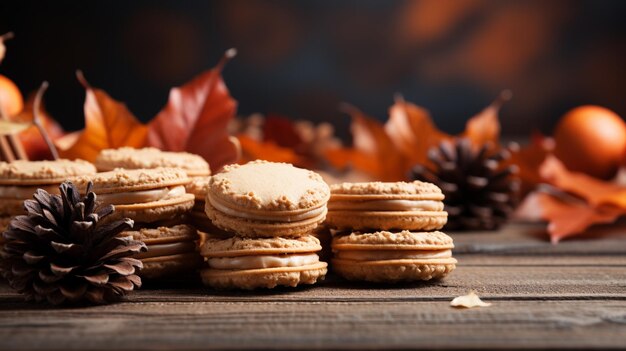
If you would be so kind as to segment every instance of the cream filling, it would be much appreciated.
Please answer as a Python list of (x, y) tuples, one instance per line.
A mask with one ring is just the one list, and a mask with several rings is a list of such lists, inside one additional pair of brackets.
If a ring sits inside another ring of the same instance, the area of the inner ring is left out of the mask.
[(400, 259), (429, 259), (452, 258), (452, 250), (436, 250), (431, 251), (409, 250), (364, 250), (362, 251), (354, 250), (337, 251), (335, 258), (348, 260), (361, 261), (395, 260)]
[(181, 185), (170, 188), (166, 187), (164, 188), (141, 191), (127, 192), (104, 194), (97, 195), (98, 201), (103, 203), (116, 205), (127, 204), (145, 203), (150, 202), (169, 199), (181, 196), (186, 193), (184, 186)]
[(443, 209), (443, 205), (441, 201), (423, 200), (369, 200), (347, 201), (331, 201), (328, 204), (328, 210), (335, 210), (360, 211), (440, 211)]
[(233, 270), (256, 269), (286, 267), (299, 267), (314, 264), (319, 262), (319, 256), (313, 252), (309, 254), (277, 255), (249, 256), (209, 258), (207, 261), (210, 267), (216, 269)]
[(230, 208), (216, 201), (213, 197), (209, 197), (210, 204), (217, 210), (230, 216), (248, 219), (281, 222), (291, 222), (300, 221), (316, 217), (320, 215), (325, 211), (325, 207), (323, 206), (308, 211), (303, 213), (292, 215), (285, 215), (286, 212), (282, 211), (269, 211), (267, 213), (246, 212), (242, 209), (236, 210)]
[(52, 194), (59, 194), (59, 185), (43, 185), (39, 186), (0, 186), (0, 198), (9, 199), (16, 199), (20, 200), (25, 199), (30, 199), (36, 191), (38, 189), (42, 189)]
[(148, 251), (132, 256), (139, 259), (173, 255), (186, 253), (190, 252), (194, 252), (196, 249), (196, 243), (192, 241), (188, 241), (186, 242), (177, 242), (173, 243), (161, 244), (147, 245)]

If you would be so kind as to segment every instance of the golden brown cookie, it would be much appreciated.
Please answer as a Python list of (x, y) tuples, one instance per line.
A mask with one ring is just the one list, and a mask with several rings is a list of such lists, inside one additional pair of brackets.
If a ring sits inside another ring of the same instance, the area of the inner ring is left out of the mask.
[(296, 238), (254, 238), (234, 237), (226, 238), (208, 235), (201, 249), (201, 253), (206, 259), (206, 268), (201, 271), (203, 282), (207, 285), (221, 289), (240, 289), (273, 288), (277, 286), (287, 286), (294, 287), (301, 284), (313, 284), (324, 278), (327, 271), (327, 263), (320, 262), (317, 254), (321, 249), (318, 239), (309, 235)]
[(355, 232), (348, 234), (339, 234), (334, 237), (332, 243), (332, 248), (334, 255), (332, 262), (334, 272), (349, 280), (356, 280), (383, 283), (418, 281), (442, 278), (455, 269), (457, 261), (452, 256), (453, 240), (442, 232), (417, 232), (403, 231), (397, 232), (379, 231), (370, 233), (363, 233)]
[(424, 231), (440, 229), (444, 226), (447, 220), (447, 213), (443, 210), (444, 206), (442, 201), (444, 197), (440, 189), (433, 184), (417, 181), (388, 183), (380, 182), (335, 184), (331, 186), (331, 197), (328, 204), (328, 212), (325, 225), (335, 229), (346, 230), (367, 230), (371, 229), (382, 230), (415, 230)]
[(73, 161), (67, 160), (45, 161), (29, 161), (20, 160), (9, 163), (0, 162), (0, 215), (18, 215), (24, 213), (23, 206), (24, 200), (32, 198), (37, 189), (43, 189), (50, 193), (55, 194), (59, 194), (59, 185), (67, 179), (81, 174), (92, 175), (96, 172), (95, 167), (91, 164), (85, 161), (79, 160)]
[(223, 172), (211, 177), (209, 184), (205, 210), (208, 217), (219, 227), (242, 236), (257, 237), (294, 236), (308, 234), (324, 220), (327, 211), (326, 204), (330, 195), (329, 187), (322, 179), (320, 175), (312, 171), (294, 167), (290, 164), (261, 161), (254, 161), (243, 165), (225, 166)]
[(179, 218), (184, 214), (191, 210), (194, 204), (194, 195), (186, 193), (185, 186), (190, 180), (183, 170), (174, 168), (157, 168), (153, 169), (142, 169), (132, 170), (118, 169), (114, 171), (99, 173), (94, 175), (77, 177), (71, 180), (80, 188), (84, 190), (89, 182), (93, 182), (93, 190), (97, 196), (97, 201), (102, 204), (114, 204), (116, 212), (106, 220), (128, 217), (138, 222), (145, 222), (149, 223)]
[(170, 227), (144, 228), (132, 231), (126, 231), (120, 234), (123, 236), (131, 236), (136, 240), (142, 240), (146, 245), (149, 251), (133, 256), (141, 260), (144, 266), (139, 275), (144, 278), (149, 279), (163, 278), (177, 274), (193, 273), (200, 266), (202, 259), (198, 251), (197, 242), (200, 238), (195, 228), (187, 225), (177, 225)]
[(131, 169), (149, 169), (162, 167), (171, 168), (179, 168), (185, 170), (189, 177), (206, 176), (210, 175), (210, 169), (208, 164), (201, 156), (185, 152), (166, 152), (152, 147), (138, 149), (129, 147), (123, 147), (116, 149), (108, 149), (102, 150), (96, 159), (95, 164), (99, 172), (110, 171), (118, 168)]

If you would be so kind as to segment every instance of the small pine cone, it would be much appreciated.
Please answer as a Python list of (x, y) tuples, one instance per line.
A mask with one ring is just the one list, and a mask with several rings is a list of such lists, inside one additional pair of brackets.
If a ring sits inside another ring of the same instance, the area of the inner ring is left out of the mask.
[(473, 147), (471, 140), (462, 138), (451, 141), (444, 141), (438, 146), (429, 150), (428, 156), (434, 167), (430, 168), (420, 165), (415, 166), (412, 172), (413, 179), (434, 183), (441, 188), (445, 196), (444, 202), (445, 209), (448, 213), (448, 223), (445, 229), (454, 230), (495, 230), (505, 223), (517, 204), (518, 200), (517, 196), (520, 186), (519, 180), (516, 176), (518, 170), (516, 166), (507, 163), (511, 153), (506, 149), (501, 149), (494, 152), (492, 144), (485, 144), (478, 148)]
[(87, 186), (87, 195), (81, 198), (78, 189), (69, 181), (60, 186), (60, 195), (52, 195), (42, 189), (38, 189), (31, 200), (25, 200), (24, 205), (27, 214), (13, 218), (8, 228), (3, 234), (6, 244), (0, 252), (0, 272), (8, 281), (10, 286), (26, 296), (26, 300), (47, 301), (52, 304), (91, 302), (99, 304), (117, 300), (127, 292), (141, 286), (141, 279), (134, 273), (142, 267), (142, 262), (129, 256), (148, 250), (146, 245), (129, 237), (116, 237), (120, 233), (133, 227), (133, 221), (128, 218), (104, 224), (100, 221), (112, 213), (115, 209), (112, 205), (96, 208), (96, 195), (91, 191), (92, 183)]

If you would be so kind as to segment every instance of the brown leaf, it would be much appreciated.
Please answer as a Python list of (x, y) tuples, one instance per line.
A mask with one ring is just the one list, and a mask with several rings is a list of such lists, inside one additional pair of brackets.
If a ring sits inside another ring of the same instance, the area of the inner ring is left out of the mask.
[(503, 90), (500, 94), (489, 106), (473, 117), (466, 123), (466, 128), (462, 136), (471, 140), (473, 144), (479, 146), (488, 143), (498, 144), (500, 135), (500, 124), (498, 118), (498, 114), (503, 104), (511, 99), (512, 95), (511, 91), (507, 90)]
[(76, 134), (71, 134), (56, 141), (61, 157), (72, 159), (78, 158), (93, 162), (101, 150), (109, 148), (117, 148), (125, 146), (134, 147), (143, 147), (146, 141), (147, 127), (137, 120), (124, 104), (113, 99), (104, 91), (90, 86), (79, 71), (78, 77), (86, 90), (86, 97), (84, 106), (85, 122), (85, 129)]
[(565, 238), (580, 234), (594, 224), (607, 223), (612, 223), (619, 217), (624, 214), (624, 210), (613, 207), (604, 207), (596, 208), (582, 202), (567, 202), (545, 193), (537, 193), (538, 201), (540, 205), (542, 218), (548, 221), (548, 231), (552, 243), (555, 244)]
[(168, 151), (186, 151), (203, 156), (209, 163), (214, 172), (219, 170), (223, 165), (236, 162), (239, 157), (239, 149), (237, 144), (233, 142), (228, 133), (227, 126), (235, 115), (237, 103), (231, 96), (221, 77), (221, 72), (227, 61), (235, 55), (236, 51), (232, 49), (226, 52), (223, 58), (216, 67), (203, 73), (181, 87), (173, 88), (170, 92), (168, 103), (158, 115), (150, 122), (147, 141), (149, 145)]
[(275, 162), (283, 162), (295, 164), (299, 164), (299, 156), (291, 149), (282, 147), (271, 141), (258, 141), (245, 134), (240, 134), (238, 138), (241, 145), (241, 157), (240, 162), (244, 163), (258, 159), (260, 159)]
[(452, 137), (438, 130), (434, 124), (427, 110), (411, 103), (404, 101), (401, 97), (397, 97), (395, 103), (389, 110), (389, 120), (384, 124), (385, 131), (391, 138), (397, 149), (407, 158), (409, 167), (416, 164), (428, 164), (427, 152), (430, 148), (436, 146), (442, 141)]

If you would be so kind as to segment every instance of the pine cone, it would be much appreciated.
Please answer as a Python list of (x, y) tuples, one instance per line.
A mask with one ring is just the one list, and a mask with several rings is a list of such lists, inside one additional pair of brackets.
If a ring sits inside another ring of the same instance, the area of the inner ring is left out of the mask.
[(449, 217), (446, 229), (453, 230), (494, 230), (504, 223), (513, 211), (518, 202), (517, 195), (520, 186), (519, 179), (515, 176), (517, 172), (517, 167), (513, 165), (508, 165), (506, 161), (510, 156), (510, 152), (506, 149), (495, 150), (491, 144), (486, 144), (476, 150), (469, 139), (456, 139), (452, 141), (444, 141), (438, 146), (429, 150), (428, 156), (434, 165), (431, 169), (421, 165), (415, 166), (412, 172), (413, 179), (431, 182), (439, 186), (445, 195), (444, 204)]
[(133, 221), (128, 218), (104, 224), (100, 221), (115, 211), (112, 205), (96, 208), (96, 195), (91, 191), (92, 183), (87, 186), (87, 195), (81, 198), (78, 189), (69, 181), (60, 186), (61, 195), (52, 195), (41, 189), (37, 190), (33, 196), (34, 200), (25, 200), (24, 205), (27, 214), (15, 217), (3, 235), (7, 242), (1, 252), (0, 272), (14, 289), (25, 295), (26, 299), (38, 301), (46, 300), (52, 304), (89, 302), (96, 303), (103, 303), (117, 300), (127, 292), (141, 286), (141, 279), (134, 272), (142, 267), (142, 262), (129, 256), (147, 250), (146, 245), (140, 241), (135, 241), (130, 237), (116, 237), (119, 233), (133, 227)]

